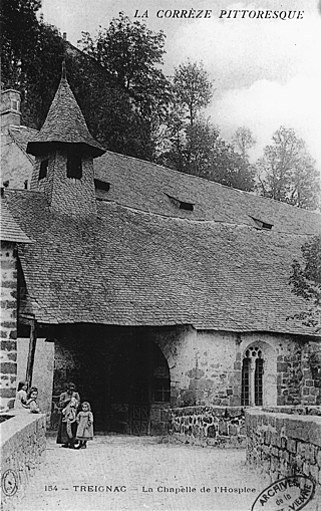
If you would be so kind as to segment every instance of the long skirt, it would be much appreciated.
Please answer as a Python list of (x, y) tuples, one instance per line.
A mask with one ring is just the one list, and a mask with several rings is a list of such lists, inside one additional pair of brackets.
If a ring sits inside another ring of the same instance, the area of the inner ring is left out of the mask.
[(67, 444), (76, 437), (77, 423), (75, 422), (70, 424), (71, 428), (72, 438), (69, 437), (67, 431), (67, 423), (62, 421), (62, 416), (60, 416), (59, 423), (57, 438), (56, 443), (61, 444)]

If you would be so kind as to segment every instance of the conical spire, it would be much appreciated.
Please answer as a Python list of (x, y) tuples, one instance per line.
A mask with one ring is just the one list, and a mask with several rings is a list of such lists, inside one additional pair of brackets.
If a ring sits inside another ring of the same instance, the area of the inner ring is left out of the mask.
[(78, 146), (78, 149), (94, 157), (102, 155), (106, 150), (90, 135), (84, 117), (71, 90), (65, 75), (65, 67), (63, 61), (62, 70), (62, 77), (56, 93), (44, 123), (40, 131), (32, 141), (28, 143), (27, 152), (37, 156), (49, 151), (52, 145), (59, 145), (72, 144)]

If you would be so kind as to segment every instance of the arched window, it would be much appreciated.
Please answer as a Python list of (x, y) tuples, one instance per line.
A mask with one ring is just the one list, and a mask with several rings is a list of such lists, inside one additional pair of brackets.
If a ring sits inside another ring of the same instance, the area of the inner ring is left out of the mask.
[(263, 406), (263, 385), (264, 363), (263, 354), (260, 347), (254, 345), (246, 350), (242, 366), (242, 389), (241, 402), (243, 406)]
[(243, 360), (242, 373), (242, 393), (241, 402), (243, 406), (248, 406), (250, 403), (250, 359), (248, 358), (244, 358)]
[(263, 402), (263, 359), (258, 357), (255, 361), (254, 385), (255, 397), (255, 405), (260, 406), (262, 406)]

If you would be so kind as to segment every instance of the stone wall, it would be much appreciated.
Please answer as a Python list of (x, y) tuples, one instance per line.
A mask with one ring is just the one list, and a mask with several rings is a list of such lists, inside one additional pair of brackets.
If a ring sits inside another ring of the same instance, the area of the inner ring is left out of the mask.
[[(10, 133), (1, 134), (1, 178), (2, 184), (9, 181), (8, 188), (19, 189), (29, 189), (30, 187), (33, 165), (31, 156), (26, 154), (16, 143)], [(11, 128), (12, 131), (19, 131), (23, 134), (27, 131), (27, 136), (32, 134), (23, 127), (22, 125), (20, 128)]]
[[(68, 214), (76, 217), (97, 214), (96, 201), (94, 182), (94, 176), (93, 161), (92, 157), (82, 157), (82, 175), (81, 179), (67, 178), (67, 151), (58, 150), (42, 157), (36, 157), (31, 183), (31, 190), (44, 192), (50, 206), (51, 211), (55, 211), (59, 213)], [(48, 164), (47, 175), (43, 178), (39, 180), (39, 174), (41, 162), (48, 158)]]
[(294, 406), (288, 405), (288, 406), (266, 407), (263, 408), (263, 411), (267, 412), (282, 413), (298, 415), (312, 415), (321, 416), (321, 406), (313, 406), (315, 405), (310, 406), (298, 405)]
[(321, 343), (311, 340), (301, 339), (295, 336), (260, 333), (244, 333), (240, 334), (229, 332), (197, 331), (191, 327), (176, 327), (165, 329), (150, 329), (148, 334), (153, 342), (157, 343), (167, 359), (171, 373), (171, 404), (176, 407), (202, 405), (207, 406), (241, 406), (242, 364), (246, 351), (252, 346), (258, 346), (263, 354), (264, 363), (263, 386), (263, 406), (291, 405), (303, 404), (307, 406), (321, 404)]
[(0, 411), (13, 407), (16, 389), (17, 361), (17, 347), (16, 343), (17, 331), (17, 270), (16, 265), (15, 244), (4, 242), (1, 245), (1, 339), (0, 372), (1, 378), (0, 401)]
[[(109, 402), (101, 403), (101, 395), (108, 390), (108, 383), (103, 374), (117, 375), (119, 361), (117, 351), (122, 348), (124, 358), (130, 344), (138, 339), (157, 346), (165, 357), (170, 375), (170, 405), (175, 408), (198, 406), (212, 407), (217, 406), (221, 407), (242, 406), (241, 398), (242, 386), (242, 362), (246, 352), (252, 346), (257, 346), (262, 350), (264, 361), (263, 386), (263, 406), (295, 406), (300, 403), (304, 406), (314, 406), (321, 400), (321, 365), (318, 358), (320, 344), (313, 341), (300, 340), (293, 337), (260, 333), (245, 333), (239, 334), (230, 332), (198, 331), (191, 327), (133, 328), (86, 325), (78, 326), (61, 327), (55, 331), (55, 364), (53, 380), (53, 404), (64, 389), (67, 381), (74, 380), (82, 397), (91, 400), (94, 410), (102, 406), (106, 409), (104, 413), (109, 414)], [(46, 370), (46, 384), (51, 385), (53, 365), (52, 358), (45, 358), (39, 362)], [(36, 352), (36, 358), (45, 347), (48, 354), (53, 345), (39, 343)], [(58, 416), (55, 412), (56, 417), (51, 426), (56, 425)], [(39, 364), (35, 363), (35, 375)], [(46, 397), (50, 390), (48, 386)], [(145, 371), (149, 371), (146, 364)]]
[(288, 342), (279, 347), (277, 361), (277, 366), (278, 378), (277, 382), (278, 392), (278, 405), (295, 405), (299, 404), (308, 405), (317, 405), (321, 404), (321, 343), (314, 341), (304, 342), (297, 340), (293, 340), (292, 344)]
[(231, 447), (236, 448), (241, 447), (245, 447), (246, 443), (244, 410), (238, 407), (209, 407), (195, 406), (197, 407), (175, 408), (169, 409), (169, 433), (177, 440), (183, 443), (206, 446)]
[(255, 409), (251, 409), (246, 411), (246, 433), (248, 438), (247, 451), (247, 459), (249, 463), (255, 465), (270, 477), (271, 481), (292, 475), (301, 474), (308, 476), (315, 482), (317, 489), (317, 494), (321, 496), (321, 417), (308, 415), (303, 416), (279, 413), (267, 412)]
[(1, 511), (8, 511), (14, 509), (15, 502), (23, 497), (25, 489), (28, 483), (30, 477), (43, 459), (46, 444), (45, 435), (45, 415), (37, 415), (26, 412), (14, 415), (0, 425), (1, 441), (1, 458), (2, 482), (7, 470), (12, 482), (17, 484), (17, 491), (14, 491), (12, 496), (8, 496), (2, 491)]

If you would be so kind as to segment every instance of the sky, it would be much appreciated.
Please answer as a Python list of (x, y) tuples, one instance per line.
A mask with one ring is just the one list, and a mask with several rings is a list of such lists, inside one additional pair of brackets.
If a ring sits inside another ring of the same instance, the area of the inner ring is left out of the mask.
[[(220, 130), (223, 137), (229, 141), (238, 127), (245, 126), (251, 129), (257, 142), (251, 153), (252, 161), (262, 155), (264, 146), (271, 143), (271, 136), (282, 125), (294, 129), (298, 135), (304, 139), (311, 154), (316, 160), (321, 172), (321, 0), (260, 0), (248, 2), (238, 2), (226, 0), (199, 0), (192, 2), (183, 0), (42, 0), (44, 21), (53, 24), (62, 32), (66, 32), (68, 40), (76, 46), (82, 31), (87, 31), (94, 35), (100, 26), (108, 27), (110, 21), (122, 11), (133, 20), (143, 21), (153, 31), (163, 30), (166, 35), (166, 54), (164, 58), (164, 73), (172, 75), (176, 66), (188, 59), (192, 61), (202, 61), (214, 85), (215, 90), (211, 104), (205, 113)], [(235, 17), (220, 17), (222, 10), (277, 11), (296, 11), (303, 19), (264, 19)], [(159, 10), (191, 10), (211, 10), (209, 18), (194, 19), (160, 18), (156, 15)], [(134, 18), (136, 10), (141, 15), (148, 10), (148, 18)]]

